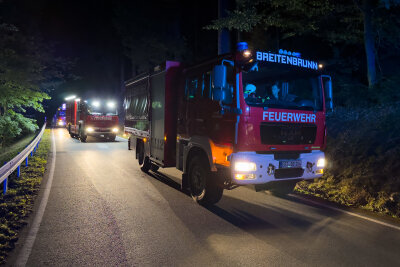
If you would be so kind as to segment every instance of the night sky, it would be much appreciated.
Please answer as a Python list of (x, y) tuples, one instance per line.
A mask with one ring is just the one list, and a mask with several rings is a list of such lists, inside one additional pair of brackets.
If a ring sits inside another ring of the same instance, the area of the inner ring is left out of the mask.
[(117, 7), (130, 11), (136, 7), (142, 5), (143, 23), (149, 22), (162, 25), (178, 21), (180, 38), (185, 39), (185, 47), (191, 56), (190, 60), (209, 58), (217, 54), (217, 32), (202, 29), (217, 17), (217, 0), (197, 1), (169, 0), (144, 2), (136, 1), (84, 0), (86, 1), (44, 0), (33, 1), (25, 0), (19, 1), (3, 1), (1, 16), (4, 20), (19, 26), (20, 28), (39, 36), (54, 47), (54, 55), (75, 62), (69, 75), (79, 77), (75, 79), (68, 78), (66, 82), (50, 93), (52, 100), (43, 104), (49, 113), (54, 111), (67, 95), (76, 94), (86, 97), (93, 95), (99, 95), (119, 97), (123, 81), (132, 78), (132, 71), (131, 60), (125, 56), (121, 36), (118, 32), (115, 21), (118, 20)]

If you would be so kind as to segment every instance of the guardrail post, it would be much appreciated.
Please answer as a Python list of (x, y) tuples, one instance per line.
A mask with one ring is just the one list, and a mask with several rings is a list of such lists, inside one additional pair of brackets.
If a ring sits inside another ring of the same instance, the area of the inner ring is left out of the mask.
[[(19, 179), (20, 175), (20, 169), (21, 165), (20, 164), (17, 168), (17, 176)], [(20, 152), (17, 153), (20, 154)]]
[(28, 162), (29, 154), (26, 158), (25, 162), (25, 166), (28, 166)]
[(5, 195), (7, 191), (8, 177), (3, 181), (3, 195)]
[[(8, 178), (8, 176), (3, 182), (3, 195), (5, 195), (7, 190)], [(8, 164), (6, 163), (8, 162), (4, 162), (4, 165)]]
[(30, 154), (32, 158), (33, 154), (33, 149)]

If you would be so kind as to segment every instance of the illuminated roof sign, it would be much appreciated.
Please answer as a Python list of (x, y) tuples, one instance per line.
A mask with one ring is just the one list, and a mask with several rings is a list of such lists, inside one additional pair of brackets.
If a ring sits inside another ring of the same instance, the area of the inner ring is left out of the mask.
[(318, 63), (314, 61), (307, 60), (297, 57), (300, 53), (295, 53), (291, 54), (290, 52), (286, 54), (276, 54), (268, 52), (263, 52), (257, 51), (256, 53), (256, 57), (258, 61), (270, 62), (277, 63), (285, 64), (316, 70), (318, 70)]

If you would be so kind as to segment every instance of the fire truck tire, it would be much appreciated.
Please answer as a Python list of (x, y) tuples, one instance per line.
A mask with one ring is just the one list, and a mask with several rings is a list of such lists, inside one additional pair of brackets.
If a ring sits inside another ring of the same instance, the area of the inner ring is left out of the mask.
[(74, 138), (75, 136), (71, 131), (71, 127), (69, 124), (68, 129), (68, 131), (70, 135), (70, 137)]
[(151, 164), (151, 168), (150, 168), (153, 172), (157, 172), (159, 168), (160, 167), (154, 164)]
[(152, 164), (151, 163), (148, 157), (145, 156), (144, 146), (143, 142), (139, 142), (137, 148), (137, 157), (139, 165), (142, 171), (146, 173), (150, 170)]
[(116, 135), (115, 134), (111, 134), (107, 136), (107, 139), (111, 141), (115, 141), (116, 137)]
[(82, 131), (80, 127), (79, 132), (79, 138), (81, 141), (82, 142), (86, 142), (87, 138), (87, 134), (86, 136)]
[(82, 142), (84, 142), (84, 144), (87, 140), (87, 136), (85, 135), (84, 135), (80, 136), (81, 143)]
[(209, 164), (205, 158), (200, 156), (195, 156), (189, 161), (188, 177), (189, 187), (190, 193), (193, 199), (199, 204), (203, 206), (209, 206), (214, 204), (218, 202), (221, 198), (223, 194), (223, 188), (218, 184), (216, 174), (211, 172)]

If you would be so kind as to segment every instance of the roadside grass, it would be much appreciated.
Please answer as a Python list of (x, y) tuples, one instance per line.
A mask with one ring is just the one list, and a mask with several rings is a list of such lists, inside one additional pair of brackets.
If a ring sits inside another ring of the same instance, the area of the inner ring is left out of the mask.
[(4, 165), (4, 162), (8, 161), (14, 157), (21, 151), (34, 139), (35, 135), (34, 133), (28, 135), (7, 147), (4, 147), (0, 149), (0, 165)]
[(358, 207), (400, 218), (400, 102), (396, 104), (364, 109), (348, 109), (340, 108), (327, 120), (328, 134), (326, 157), (329, 164), (323, 177), (312, 181), (303, 181), (298, 183), (295, 188), (296, 192), (315, 196), (347, 206)]
[(21, 174), (20, 178), (17, 178), (15, 173), (9, 177), (8, 191), (6, 195), (0, 195), (0, 265), (5, 263), (7, 254), (15, 247), (15, 243), (18, 239), (18, 232), (26, 223), (27, 216), (32, 210), (35, 198), (38, 192), (44, 173), (51, 144), (50, 141), (50, 130), (46, 129), (39, 147), (33, 157), (29, 157), (29, 164), (26, 168), (23, 164), (21, 167)]

